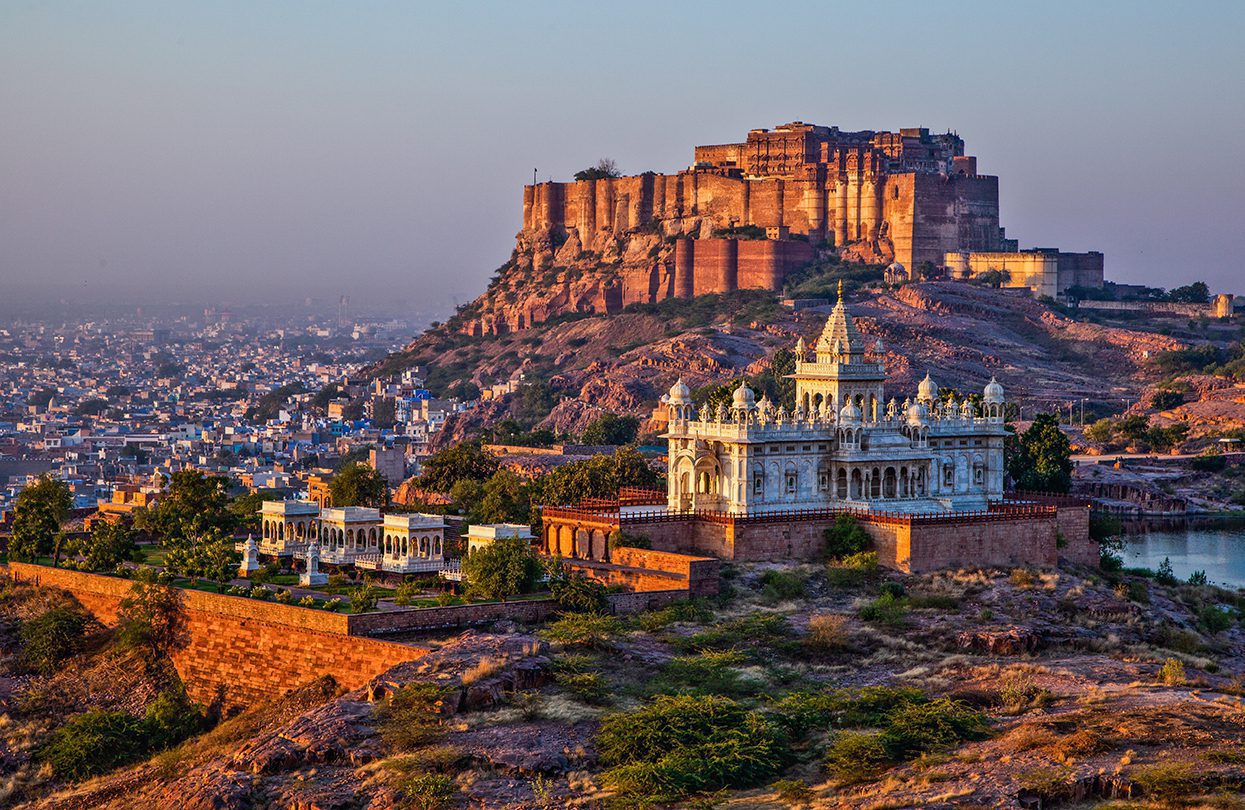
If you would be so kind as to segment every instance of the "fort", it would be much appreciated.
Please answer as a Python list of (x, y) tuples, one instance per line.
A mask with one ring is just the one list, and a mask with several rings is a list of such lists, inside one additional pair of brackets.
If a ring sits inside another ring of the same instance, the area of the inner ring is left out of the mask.
[(672, 174), (649, 172), (633, 176), (613, 176), (601, 171), (580, 172), (575, 181), (537, 183), (523, 188), (523, 222), (515, 255), (518, 269), (541, 287), (485, 308), (464, 329), (475, 334), (517, 331), (565, 312), (613, 313), (630, 304), (751, 289), (782, 291), (789, 274), (832, 252), (846, 260), (888, 265), (894, 280), (914, 280), (939, 267), (961, 280), (998, 270), (1005, 286), (1028, 287), (1034, 294), (1056, 297), (1071, 287), (1102, 287), (1102, 253), (1066, 253), (1046, 248), (1021, 251), (1000, 224), (998, 177), (981, 173), (959, 134), (912, 127), (894, 131), (852, 131), (798, 122), (749, 131), (744, 142), (696, 146), (690, 167)]

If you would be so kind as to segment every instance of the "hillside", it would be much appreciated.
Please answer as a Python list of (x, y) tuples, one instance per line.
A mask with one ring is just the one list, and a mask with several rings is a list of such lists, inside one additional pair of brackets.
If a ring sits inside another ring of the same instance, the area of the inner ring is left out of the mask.
[[(792, 347), (800, 336), (812, 341), (823, 327), (828, 307), (797, 311), (781, 306), (771, 292), (747, 291), (629, 306), (616, 315), (562, 315), (518, 332), (472, 336), (460, 331), (471, 313), (491, 305), (505, 285), (498, 283), (459, 316), (429, 331), (375, 369), (380, 374), (419, 364), (428, 369), (429, 388), (440, 395), (462, 380), (483, 388), (522, 370), (526, 382), (548, 383), (551, 395), (542, 404), (513, 394), (452, 422), (441, 441), (457, 439), (505, 417), (573, 433), (603, 409), (647, 418), (661, 396), (680, 375), (693, 388), (765, 371), (774, 351)], [(994, 375), (1007, 388), (1010, 399), (1044, 407), (1087, 399), (1087, 412), (1114, 413), (1160, 375), (1150, 361), (1155, 355), (1185, 347), (1185, 340), (1136, 328), (1079, 321), (1019, 291), (1001, 290), (955, 282), (925, 282), (894, 288), (859, 281), (870, 274), (833, 265), (801, 283), (798, 292), (827, 293), (839, 277), (848, 277), (848, 303), (864, 335), (884, 341), (892, 390), (901, 399), (929, 369), (940, 385), (975, 392)]]

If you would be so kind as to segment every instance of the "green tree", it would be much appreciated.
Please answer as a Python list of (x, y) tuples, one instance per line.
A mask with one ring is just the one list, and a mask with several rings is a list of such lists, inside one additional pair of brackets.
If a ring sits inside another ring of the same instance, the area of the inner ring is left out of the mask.
[(19, 561), (32, 561), (38, 556), (51, 554), (60, 547), (57, 539), (61, 536), (61, 526), (68, 516), (72, 505), (72, 498), (67, 485), (45, 475), (21, 491), (15, 503), (12, 536), (9, 543), (9, 558)]
[(532, 591), (542, 574), (541, 564), (527, 541), (517, 536), (507, 538), (499, 538), (492, 543), (475, 551), (462, 561), (462, 573), (468, 584), (470, 593), (484, 598), (504, 601), (512, 595)]
[(182, 470), (172, 474), (167, 489), (158, 499), (154, 507), (138, 511), (135, 516), (135, 527), (151, 532), (165, 545), (178, 545), (195, 536), (214, 529), (231, 532), (235, 523), (235, 516), (229, 512), (228, 480), (224, 477), (207, 475), (198, 470)]
[(1007, 473), (1014, 481), (1017, 489), (1031, 491), (1068, 492), (1071, 485), (1072, 464), (1070, 443), (1058, 424), (1056, 417), (1051, 414), (1039, 414), (1025, 432), (1018, 436), (1013, 433), (1005, 440), (1005, 461)]
[(1091, 441), (1101, 444), (1110, 444), (1114, 435), (1115, 423), (1109, 418), (1101, 418), (1084, 429), (1085, 437)]
[(602, 583), (587, 577), (579, 571), (570, 571), (559, 560), (546, 564), (546, 572), (550, 593), (559, 606), (568, 611), (590, 613), (605, 613), (609, 605), (606, 588)]
[(531, 522), (531, 495), (529, 485), (513, 471), (499, 468), (480, 488), (480, 495), (474, 509), (470, 513), (475, 523), (505, 523), (526, 524)]
[(775, 352), (770, 358), (768, 368), (757, 377), (757, 383), (774, 404), (791, 409), (795, 408), (795, 380), (787, 378), (795, 372), (795, 353), (789, 349), (783, 348)]
[(157, 582), (154, 569), (141, 569), (126, 598), (121, 601), (118, 612), (118, 639), (123, 646), (138, 648), (145, 651), (151, 659), (163, 657), (184, 645), (188, 639), (185, 613), (180, 592), (177, 588)]
[(574, 174), (574, 180), (594, 180), (620, 177), (620, 173), (614, 160), (610, 158), (601, 158), (595, 165), (586, 169), (579, 171)]
[(53, 771), (58, 777), (76, 780), (103, 773), (138, 758), (146, 751), (143, 721), (125, 712), (93, 709), (70, 720), (52, 733), (46, 744), (38, 749), (36, 758), (51, 765)]
[(382, 475), (372, 467), (362, 462), (352, 462), (343, 467), (334, 477), (330, 484), (333, 505), (337, 507), (352, 506), (365, 506), (379, 508), (388, 504), (389, 498), (388, 484)]
[(622, 445), (629, 444), (635, 441), (639, 427), (639, 419), (633, 416), (620, 416), (611, 412), (606, 412), (594, 419), (585, 429), (581, 439), (584, 444), (591, 445)]
[(621, 487), (656, 487), (662, 485), (662, 479), (639, 451), (632, 447), (621, 447), (612, 455), (601, 455), (567, 464), (557, 468), (540, 479), (539, 484), (540, 503), (548, 504), (574, 504), (588, 498), (616, 498)]
[(82, 556), (88, 569), (92, 571), (112, 571), (121, 563), (131, 559), (138, 548), (134, 538), (136, 532), (123, 522), (100, 521), (94, 525), (90, 534), (84, 537), (76, 539), (70, 544), (71, 551)]
[(846, 514), (841, 514), (836, 517), (834, 524), (827, 528), (824, 533), (827, 556), (832, 559), (836, 559), (865, 551), (871, 545), (871, 539), (865, 530), (855, 518)]
[(241, 557), (235, 550), (232, 537), (218, 530), (211, 530), (195, 537), (169, 551), (165, 559), (166, 568), (175, 574), (195, 580), (203, 579), (216, 583), (218, 592), (223, 592), (224, 587), (236, 577)]
[(423, 489), (433, 492), (449, 493), (457, 481), (464, 480), (483, 482), (489, 479), (500, 467), (497, 457), (485, 451), (479, 442), (465, 442), (436, 452), (424, 461), (418, 481)]
[(240, 529), (258, 532), (262, 526), (259, 514), (263, 502), (281, 500), (281, 496), (276, 492), (260, 490), (239, 495), (229, 502), (227, 509), (232, 519), (235, 529)]
[(1208, 303), (1210, 295), (1208, 285), (1200, 280), (1188, 285), (1172, 289), (1168, 294), (1168, 298), (1173, 302), (1203, 304)]
[[(693, 391), (693, 399), (698, 405), (699, 412), (705, 416), (712, 417), (717, 411), (720, 405), (724, 405), (728, 410), (732, 407), (734, 393), (742, 382), (747, 380), (737, 379), (726, 383), (704, 386)], [(758, 400), (764, 393), (762, 389), (751, 383), (746, 383), (753, 393)]]

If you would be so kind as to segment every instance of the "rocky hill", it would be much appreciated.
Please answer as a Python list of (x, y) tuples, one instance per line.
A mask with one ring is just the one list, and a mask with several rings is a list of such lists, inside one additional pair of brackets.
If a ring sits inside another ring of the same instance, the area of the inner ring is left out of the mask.
[[(426, 332), (375, 370), (380, 374), (417, 364), (429, 369), (429, 385), (437, 394), (464, 380), (483, 388), (523, 372), (525, 382), (547, 382), (553, 395), (543, 408), (514, 394), (451, 422), (441, 441), (452, 441), (505, 417), (573, 433), (603, 410), (647, 417), (671, 384), (680, 376), (693, 388), (761, 373), (777, 350), (792, 347), (800, 336), (812, 341), (824, 325), (828, 306), (797, 311), (781, 306), (771, 292), (747, 291), (627, 306), (615, 315), (563, 314), (517, 332), (473, 335), (461, 331), (478, 313), (523, 300), (531, 284), (550, 294), (530, 273), (507, 271), (481, 298), (450, 321)], [(1000, 290), (956, 282), (925, 282), (888, 289), (879, 284), (849, 283), (848, 303), (864, 335), (883, 340), (892, 388), (901, 397), (929, 370), (940, 385), (977, 391), (994, 375), (1007, 387), (1009, 398), (1042, 409), (1087, 399), (1090, 410), (1117, 411), (1158, 375), (1150, 358), (1186, 346), (1184, 340), (1136, 328), (1083, 322), (1020, 291)], [(803, 283), (802, 290), (829, 292), (837, 278), (868, 278), (870, 274), (833, 264)]]

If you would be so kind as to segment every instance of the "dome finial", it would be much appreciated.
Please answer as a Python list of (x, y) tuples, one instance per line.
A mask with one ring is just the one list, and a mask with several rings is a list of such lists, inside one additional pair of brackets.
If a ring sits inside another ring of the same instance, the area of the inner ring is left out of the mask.
[(843, 283), (841, 278), (838, 282), (838, 286), (837, 290), (838, 294), (838, 303), (841, 304), (843, 303)]

